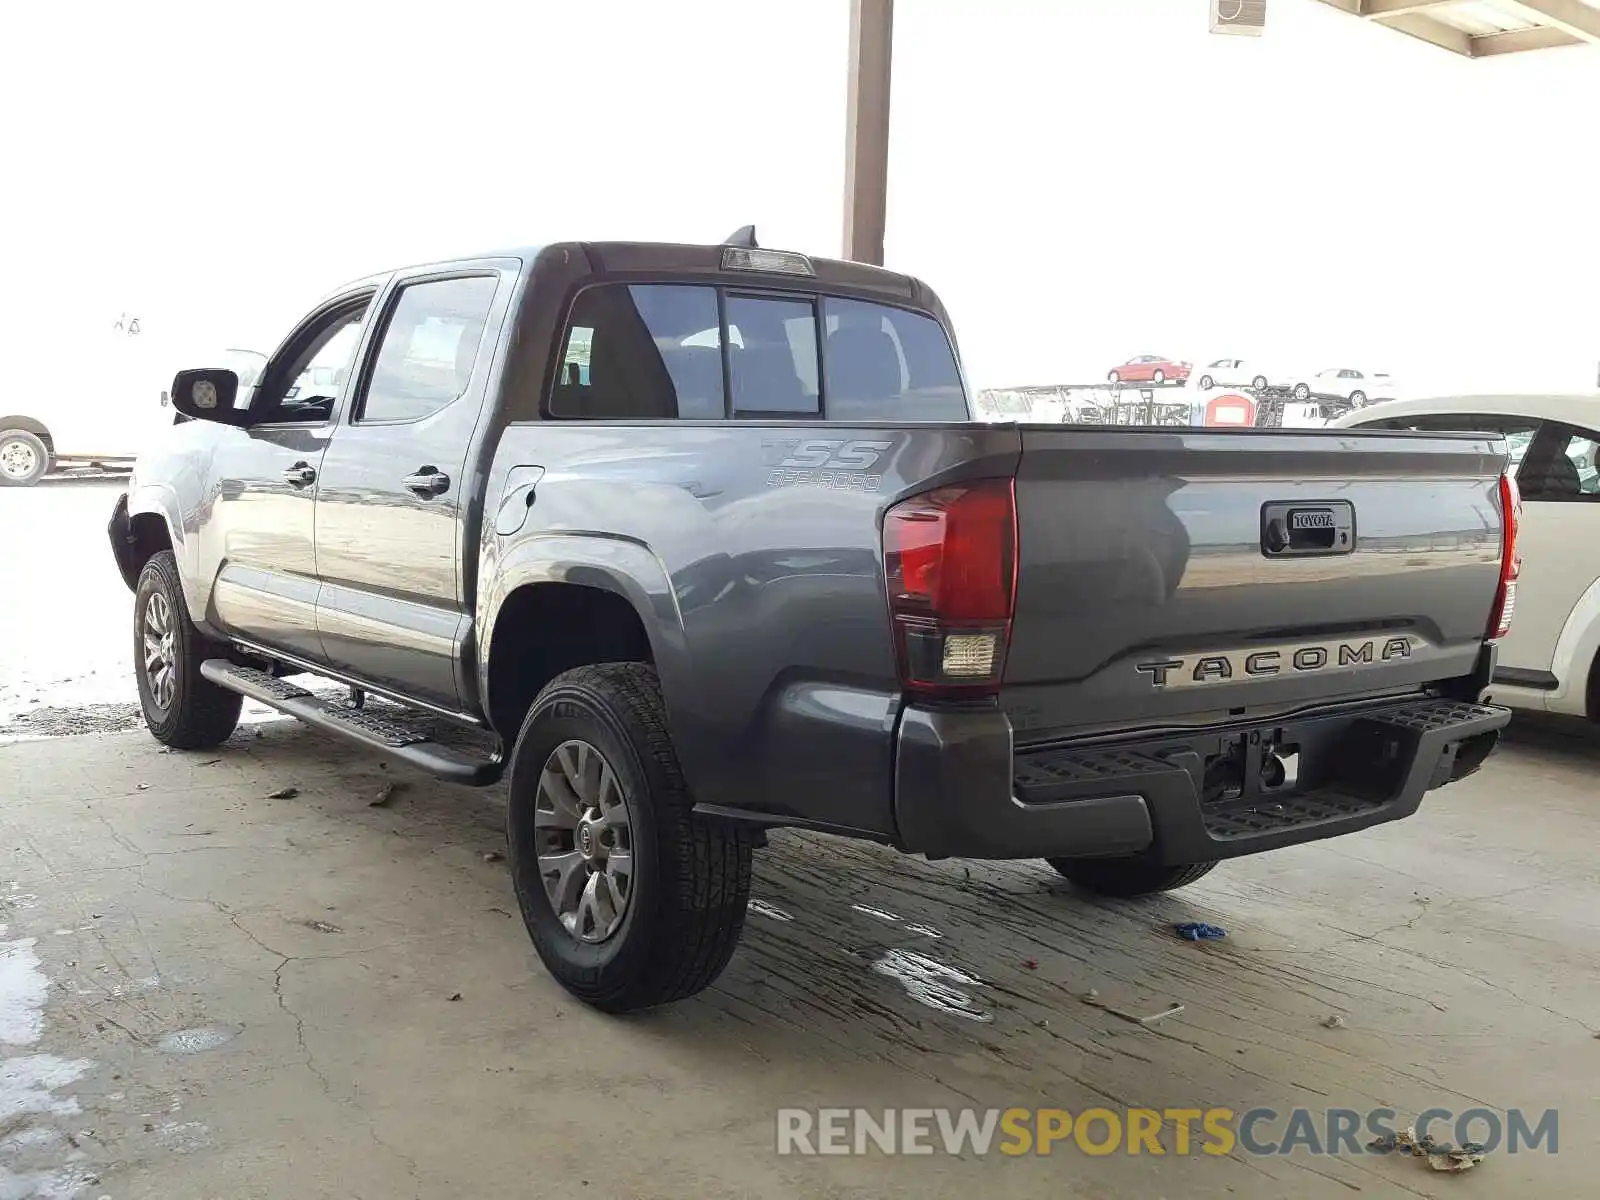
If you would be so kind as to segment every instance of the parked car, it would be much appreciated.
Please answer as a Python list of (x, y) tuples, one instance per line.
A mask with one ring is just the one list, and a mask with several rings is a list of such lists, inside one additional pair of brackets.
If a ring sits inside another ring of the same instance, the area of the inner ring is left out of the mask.
[(1516, 593), (1516, 622), (1512, 633), (1502, 641), (1492, 689), (1496, 701), (1518, 708), (1553, 711), (1600, 720), (1600, 472), (1596, 461), (1600, 435), (1600, 395), (1509, 395), (1457, 396), (1386, 403), (1351, 413), (1334, 423), (1347, 429), (1488, 431), (1506, 439), (1524, 508), (1517, 539), (1523, 562)]
[(1371, 402), (1393, 399), (1395, 394), (1391, 377), (1386, 373), (1369, 373), (1350, 368), (1328, 368), (1310, 376), (1299, 377), (1293, 381), (1292, 392), (1294, 399), (1303, 401), (1314, 398), (1343, 400), (1358, 408)]
[[(1476, 770), (1510, 713), (1479, 703), (1507, 606), (1513, 529), (1503, 443), (1485, 436), (1415, 436), (1397, 468), (1392, 435), (1208, 433), (1202, 447), (1141, 431), (975, 421), (942, 305), (926, 284), (881, 269), (760, 248), (744, 230), (722, 247), (579, 242), (385, 272), (337, 290), (290, 332), (243, 401), (234, 371), (185, 370), (173, 382), (173, 405), (190, 418), (139, 464), (109, 523), (111, 548), (130, 591), (140, 707), (152, 735), (174, 749), (208, 748), (232, 734), (246, 696), (387, 757), (456, 782), (485, 786), (509, 775), (508, 857), (522, 915), (540, 957), (565, 988), (604, 1011), (626, 1011), (689, 996), (714, 980), (736, 948), (749, 899), (752, 854), (770, 827), (804, 826), (936, 857), (1042, 858), (1082, 888), (1125, 897), (1193, 883), (1223, 859), (1345, 833), (1413, 814), (1427, 791)], [(360, 706), (368, 694), (488, 733), (498, 747), (476, 749)], [(291, 680), (306, 673), (350, 686), (350, 705), (327, 701)], [(345, 387), (289, 396), (310, 366), (331, 366)], [(1429, 570), (1417, 570), (1413, 543), (1432, 546)]]
[(1106, 377), (1111, 384), (1150, 383), (1158, 386), (1168, 383), (1181, 383), (1188, 379), (1193, 364), (1152, 355), (1144, 355), (1132, 358), (1112, 369)]
[(1265, 370), (1245, 360), (1233, 358), (1222, 358), (1192, 369), (1190, 377), (1192, 382), (1202, 390), (1217, 388), (1252, 388), (1258, 391), (1263, 390), (1270, 386), (1270, 377)]

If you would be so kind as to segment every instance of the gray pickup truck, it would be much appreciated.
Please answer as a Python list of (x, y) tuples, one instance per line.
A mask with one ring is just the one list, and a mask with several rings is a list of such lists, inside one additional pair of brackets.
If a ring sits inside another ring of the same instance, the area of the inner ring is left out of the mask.
[[(1167, 430), (976, 423), (943, 306), (923, 282), (875, 268), (762, 248), (746, 229), (721, 246), (572, 242), (386, 272), (343, 287), (304, 317), (247, 388), (222, 368), (180, 372), (171, 395), (184, 420), (140, 463), (110, 522), (111, 547), (131, 591), (138, 688), (149, 730), (169, 747), (198, 750), (230, 737), (246, 696), (449, 781), (487, 786), (509, 775), (509, 854), (518, 899), (537, 952), (564, 987), (603, 1010), (626, 1011), (692, 995), (723, 970), (743, 928), (753, 852), (771, 827), (796, 826), (874, 840), (929, 857), (1042, 858), (1078, 886), (1120, 897), (1192, 882), (1222, 859), (1342, 834), (1412, 814), (1426, 791), (1473, 772), (1490, 752), (1509, 713), (1478, 702), (1515, 597), (1515, 499), (1503, 443), (1486, 434)], [(470, 748), (368, 694), (485, 732)], [(350, 700), (299, 686), (307, 674), (349, 687)]]

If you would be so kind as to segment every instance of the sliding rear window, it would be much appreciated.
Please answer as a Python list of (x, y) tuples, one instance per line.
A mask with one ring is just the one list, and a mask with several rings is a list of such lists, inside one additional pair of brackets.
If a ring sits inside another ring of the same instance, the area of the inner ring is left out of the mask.
[(928, 316), (882, 304), (835, 297), (674, 284), (606, 284), (587, 288), (576, 298), (565, 334), (548, 410), (552, 418), (630, 420), (797, 417), (905, 422), (969, 420), (965, 391), (948, 337), (940, 324)]

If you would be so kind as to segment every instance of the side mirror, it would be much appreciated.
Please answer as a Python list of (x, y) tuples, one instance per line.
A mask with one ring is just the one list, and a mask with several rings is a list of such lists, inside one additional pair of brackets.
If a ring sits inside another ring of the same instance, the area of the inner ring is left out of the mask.
[(172, 408), (185, 417), (230, 425), (241, 426), (247, 423), (248, 412), (234, 408), (240, 384), (238, 375), (230, 370), (213, 368), (180, 371), (174, 378), (171, 390)]

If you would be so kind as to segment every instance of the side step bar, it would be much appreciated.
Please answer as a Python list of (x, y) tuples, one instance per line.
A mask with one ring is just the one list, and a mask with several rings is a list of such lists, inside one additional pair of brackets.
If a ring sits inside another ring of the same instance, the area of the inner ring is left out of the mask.
[(201, 664), (201, 674), (213, 683), (289, 715), (318, 730), (340, 736), (373, 750), (381, 751), (446, 782), (478, 787), (492, 785), (501, 778), (506, 764), (500, 755), (478, 755), (429, 740), (426, 736), (361, 709), (347, 709), (326, 703), (305, 689), (254, 668), (239, 665), (224, 659), (208, 659)]

